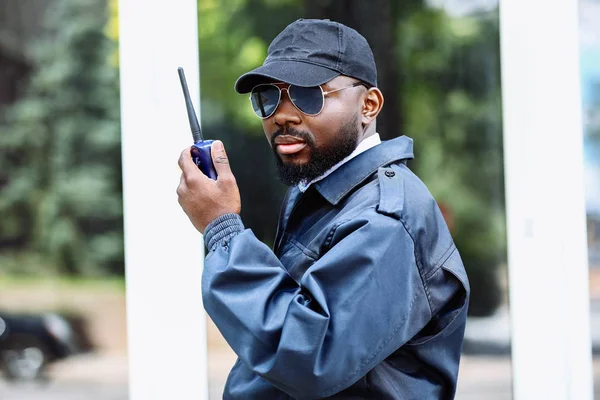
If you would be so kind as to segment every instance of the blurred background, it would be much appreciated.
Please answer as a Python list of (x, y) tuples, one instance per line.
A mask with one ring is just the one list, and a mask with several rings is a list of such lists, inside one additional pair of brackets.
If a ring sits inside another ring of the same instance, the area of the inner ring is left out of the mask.
[[(0, 0), (0, 366), (0, 399), (127, 399), (127, 362), (119, 102), (118, 7), (117, 0)], [(352, 26), (366, 37), (373, 49), (386, 102), (377, 127), (383, 140), (405, 134), (415, 139), (415, 160), (408, 165), (423, 179), (443, 210), (471, 279), (472, 293), (457, 399), (511, 399), (510, 329), (508, 313), (498, 4), (496, 0), (212, 0), (198, 0), (201, 102), (204, 136), (224, 141), (243, 197), (242, 220), (269, 246), (273, 241), (280, 204), (286, 188), (277, 181), (271, 152), (245, 95), (236, 95), (232, 86), (239, 75), (263, 63), (269, 42), (288, 24), (298, 18), (328, 18)], [(600, 347), (600, 31), (600, 0), (580, 0), (580, 44), (590, 284), (594, 354)], [(210, 399), (218, 399), (235, 356), (208, 319), (208, 359)], [(600, 389), (600, 359), (594, 362), (596, 381)]]

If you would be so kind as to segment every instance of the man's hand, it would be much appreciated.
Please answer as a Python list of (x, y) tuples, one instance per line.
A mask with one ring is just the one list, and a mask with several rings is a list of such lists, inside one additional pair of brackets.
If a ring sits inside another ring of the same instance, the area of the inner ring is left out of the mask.
[(191, 157), (190, 148), (186, 148), (181, 154), (178, 163), (182, 171), (180, 182), (177, 191), (179, 203), (197, 230), (203, 233), (207, 225), (216, 218), (227, 213), (234, 213), (239, 214), (241, 210), (241, 201), (238, 187), (234, 176), (231, 171), (228, 159), (221, 141), (214, 141), (211, 147), (211, 155), (218, 178), (214, 181), (203, 174), (194, 163)]

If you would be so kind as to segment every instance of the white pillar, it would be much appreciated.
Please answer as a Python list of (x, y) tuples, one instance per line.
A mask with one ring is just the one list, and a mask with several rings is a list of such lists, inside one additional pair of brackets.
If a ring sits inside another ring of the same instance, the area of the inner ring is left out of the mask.
[(542, 399), (566, 399), (589, 400), (593, 398), (589, 312), (589, 302), (583, 171), (578, 30), (578, 1), (502, 0), (500, 4), (500, 23), (504, 133), (504, 144), (508, 237), (509, 291), (511, 320), (514, 399), (519, 400)]
[(196, 231), (178, 205), (176, 193), (180, 173), (177, 163), (180, 152), (192, 142), (183, 96), (177, 72), (178, 65), (184, 68), (192, 97), (198, 112), (199, 67), (198, 62), (197, 6), (195, 0), (119, 0), (120, 34), (120, 67), (126, 270), (130, 400), (208, 399), (207, 383), (205, 314), (201, 302), (201, 269), (203, 265), (203, 244), (201, 235)]

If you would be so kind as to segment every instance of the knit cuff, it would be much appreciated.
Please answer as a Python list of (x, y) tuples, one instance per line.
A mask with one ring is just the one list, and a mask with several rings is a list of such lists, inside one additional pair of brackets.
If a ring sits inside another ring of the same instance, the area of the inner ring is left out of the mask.
[(204, 241), (209, 251), (212, 251), (216, 246), (229, 241), (234, 236), (245, 229), (239, 214), (229, 213), (220, 216), (213, 220), (206, 228), (204, 234)]

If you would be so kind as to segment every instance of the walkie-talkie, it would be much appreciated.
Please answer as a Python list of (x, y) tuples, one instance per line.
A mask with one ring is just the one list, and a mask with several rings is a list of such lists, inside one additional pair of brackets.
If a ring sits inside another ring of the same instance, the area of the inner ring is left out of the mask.
[(186, 105), (187, 112), (194, 143), (191, 149), (191, 155), (194, 162), (203, 173), (208, 177), (214, 180), (217, 180), (217, 174), (211, 156), (211, 146), (214, 140), (204, 140), (202, 134), (201, 127), (196, 115), (189, 93), (187, 84), (184, 73), (183, 68), (179, 67), (178, 70)]

